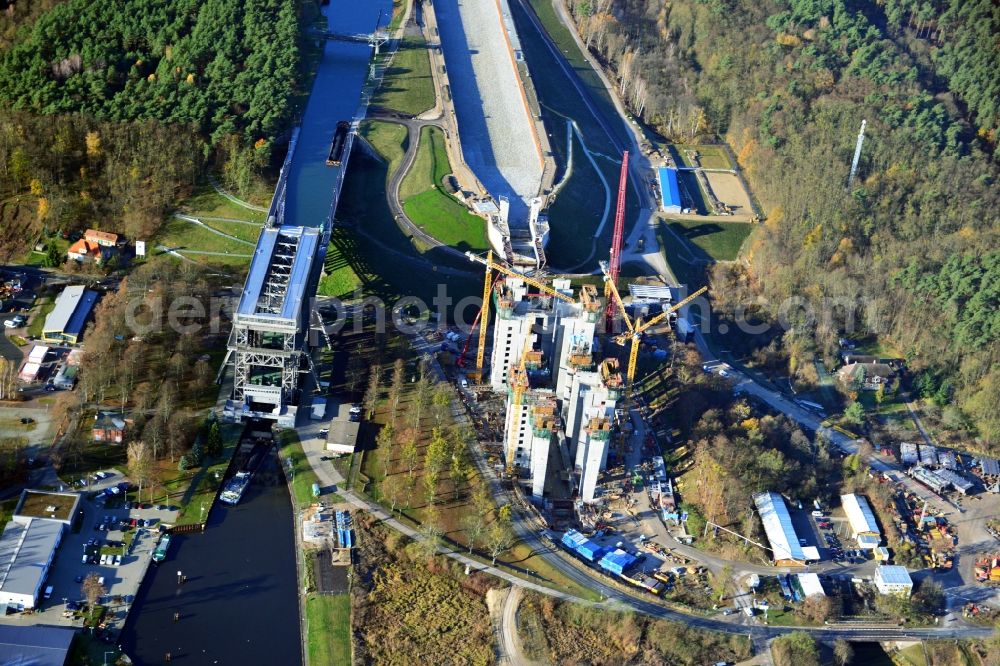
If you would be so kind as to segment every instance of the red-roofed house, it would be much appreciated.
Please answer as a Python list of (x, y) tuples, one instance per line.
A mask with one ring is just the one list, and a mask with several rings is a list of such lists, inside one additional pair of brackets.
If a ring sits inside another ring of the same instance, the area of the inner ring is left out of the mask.
[(67, 252), (69, 259), (75, 260), (81, 262), (89, 260), (101, 261), (101, 246), (95, 242), (90, 241), (84, 238), (77, 241), (70, 246)]
[(116, 247), (119, 240), (119, 236), (113, 233), (100, 231), (92, 229), (87, 229), (84, 234), (84, 239), (95, 244), (106, 247)]

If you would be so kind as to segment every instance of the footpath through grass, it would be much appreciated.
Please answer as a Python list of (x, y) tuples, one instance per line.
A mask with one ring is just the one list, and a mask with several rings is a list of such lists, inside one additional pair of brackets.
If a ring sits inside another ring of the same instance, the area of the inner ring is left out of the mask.
[(250, 209), (233, 202), (220, 194), (208, 184), (200, 187), (187, 199), (180, 206), (180, 212), (197, 217), (205, 216), (249, 221), (261, 223), (265, 221), (266, 213)]
[(308, 659), (310, 666), (340, 666), (351, 663), (351, 606), (349, 593), (333, 594), (331, 595), (309, 594), (305, 600)]
[(444, 191), (443, 180), (451, 171), (445, 145), (444, 133), (436, 127), (423, 127), (421, 131), (420, 140), (415, 161), (400, 186), (400, 195), (406, 215), (422, 229), (444, 243), (462, 250), (477, 250), (486, 248), (487, 242), (483, 220), (469, 212), (465, 206)]
[(404, 39), (393, 57), (392, 64), (386, 72), (381, 84), (373, 99), (373, 105), (408, 115), (415, 116), (433, 107), (435, 103), (435, 93), (429, 58), (425, 41), (422, 37), (411, 36)]

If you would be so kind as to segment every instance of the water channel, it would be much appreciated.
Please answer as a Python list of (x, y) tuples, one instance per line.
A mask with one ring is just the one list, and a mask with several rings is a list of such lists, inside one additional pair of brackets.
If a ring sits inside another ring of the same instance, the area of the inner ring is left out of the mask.
[[(211, 511), (205, 533), (175, 535), (165, 562), (151, 568), (138, 593), (129, 618), (122, 632), (120, 645), (136, 664), (163, 664), (169, 652), (171, 664), (280, 664), (292, 666), (302, 663), (293, 510), (276, 456), (272, 453), (237, 507), (218, 504)], [(325, 163), (337, 121), (354, 118), (369, 65), (369, 46), (327, 40), (303, 119), (297, 146), (290, 165), (285, 224), (317, 227), (329, 214), (340, 169), (328, 167)], [(383, 28), (388, 21), (391, 0), (332, 0), (323, 10), (332, 33), (371, 33), (381, 10)], [(178, 585), (178, 570), (187, 580)]]
[[(291, 226), (319, 226), (327, 218), (341, 167), (329, 167), (326, 163), (337, 122), (343, 120), (352, 120), (359, 107), (362, 88), (369, 72), (370, 49), (367, 45), (327, 40), (324, 53), (302, 121), (300, 133), (290, 167), (284, 223)], [(391, 10), (391, 0), (333, 0), (323, 9), (328, 18), (330, 31), (345, 34), (371, 33), (382, 10), (381, 26), (385, 29)]]
[[(287, 489), (273, 450), (238, 506), (232, 507), (219, 503), (211, 511), (206, 532), (174, 535), (165, 561), (150, 568), (122, 634), (121, 648), (138, 664), (163, 664), (169, 652), (171, 664), (301, 664), (301, 649), (293, 513)], [(187, 579), (180, 585), (178, 571)]]

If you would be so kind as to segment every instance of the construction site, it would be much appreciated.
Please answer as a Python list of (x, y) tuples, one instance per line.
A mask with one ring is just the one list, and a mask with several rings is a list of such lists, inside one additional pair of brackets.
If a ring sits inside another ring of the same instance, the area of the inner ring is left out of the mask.
[[(623, 157), (613, 238), (608, 262), (602, 262), (603, 296), (591, 279), (575, 286), (572, 279), (521, 273), (488, 253), (485, 258), (468, 252), (469, 259), (484, 266), (483, 307), (478, 316), (478, 344), (472, 334), (457, 357), (461, 383), (473, 396), (470, 406), (481, 442), (485, 442), (490, 462), (502, 478), (517, 486), (554, 528), (580, 524), (595, 529), (607, 524), (610, 513), (627, 514), (636, 500), (630, 494), (647, 486), (660, 510), (679, 524), (670, 480), (652, 441), (635, 422), (633, 390), (641, 351), (660, 359), (667, 353), (655, 344), (654, 335), (668, 333), (678, 311), (706, 291), (702, 289), (681, 300), (676, 289), (632, 283), (625, 298), (619, 288), (628, 153)], [(474, 345), (477, 351), (473, 362), (469, 351)]]

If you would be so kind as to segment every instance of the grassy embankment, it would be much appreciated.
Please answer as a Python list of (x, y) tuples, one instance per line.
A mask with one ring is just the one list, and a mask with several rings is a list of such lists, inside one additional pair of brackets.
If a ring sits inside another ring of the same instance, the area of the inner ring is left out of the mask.
[(421, 133), (415, 161), (400, 186), (400, 198), (407, 216), (427, 233), (448, 245), (463, 250), (482, 250), (488, 247), (483, 219), (470, 213), (464, 205), (444, 191), (443, 180), (451, 171), (445, 145), (444, 133), (436, 127), (423, 127)]
[(435, 103), (435, 93), (428, 52), (425, 40), (418, 36), (409, 36), (404, 39), (393, 57), (392, 64), (386, 71), (381, 85), (373, 98), (372, 103), (375, 107), (415, 116), (433, 107)]
[[(550, 242), (547, 252), (553, 265), (560, 267), (571, 267), (587, 258), (596, 246), (594, 261), (607, 257), (613, 228), (613, 219), (620, 165), (620, 155), (598, 120), (589, 109), (521, 9), (515, 5), (512, 10), (525, 56), (542, 109), (542, 115), (561, 174), (567, 163), (566, 138), (566, 117), (575, 120), (607, 183), (607, 190), (583, 152), (581, 144), (573, 138), (573, 173), (548, 211), (551, 228)], [(605, 118), (619, 145), (625, 145), (625, 129), (604, 86), (576, 45), (570, 33), (559, 21), (549, 0), (530, 0), (531, 5), (545, 28), (580, 79), (598, 111)], [(635, 219), (638, 202), (630, 186), (626, 201), (626, 232)], [(600, 223), (608, 191), (611, 198), (608, 219), (595, 245), (593, 235)]]
[(672, 219), (667, 221), (671, 229), (687, 241), (697, 259), (708, 261), (732, 261), (736, 259), (744, 242), (756, 226), (750, 223), (707, 221), (700, 221), (696, 219)]
[(432, 251), (422, 253), (396, 223), (386, 201), (385, 186), (388, 175), (395, 169), (405, 152), (406, 144), (406, 129), (391, 123), (367, 121), (361, 124), (360, 136), (367, 140), (378, 153), (378, 158), (369, 155), (356, 144), (337, 210), (337, 220), (340, 225), (335, 229), (327, 257), (338, 266), (347, 266), (358, 279), (365, 294), (379, 297), (388, 303), (407, 295), (417, 296), (429, 304), (436, 293), (439, 284), (445, 284), (449, 295), (457, 300), (481, 289), (476, 280), (460, 276), (444, 275), (437, 271), (437, 266), (454, 267), (470, 271), (470, 265)]
[(351, 605), (349, 593), (340, 593), (327, 595), (309, 594), (305, 602), (308, 660), (310, 666), (338, 666), (351, 663)]
[(31, 319), (27, 328), (27, 335), (32, 338), (36, 339), (41, 337), (44, 324), (47, 316), (55, 307), (55, 297), (51, 294), (38, 297), (35, 304)]
[[(242, 269), (248, 266), (266, 213), (241, 206), (220, 195), (208, 185), (202, 187), (180, 205), (179, 212), (200, 219), (206, 226), (245, 242), (241, 242), (217, 234), (191, 222), (174, 217), (167, 220), (158, 234), (150, 251), (155, 251), (155, 245), (162, 245), (177, 251), (198, 263), (232, 269)], [(202, 252), (209, 252), (218, 254), (198, 254)]]
[[(349, 594), (320, 594), (310, 591), (305, 595), (306, 630), (306, 641), (310, 664), (314, 666), (333, 666), (351, 662), (350, 603)], [(292, 430), (284, 430), (279, 437), (279, 459), (288, 479), (296, 516), (302, 509), (314, 503), (312, 490), (313, 484), (318, 482), (318, 478), (306, 458), (296, 432)], [(303, 550), (302, 561), (309, 570), (302, 572), (308, 582), (312, 578), (312, 552)], [(323, 496), (326, 501), (339, 502), (344, 499), (335, 493), (328, 493)], [(307, 583), (306, 588), (311, 590), (314, 585)]]

